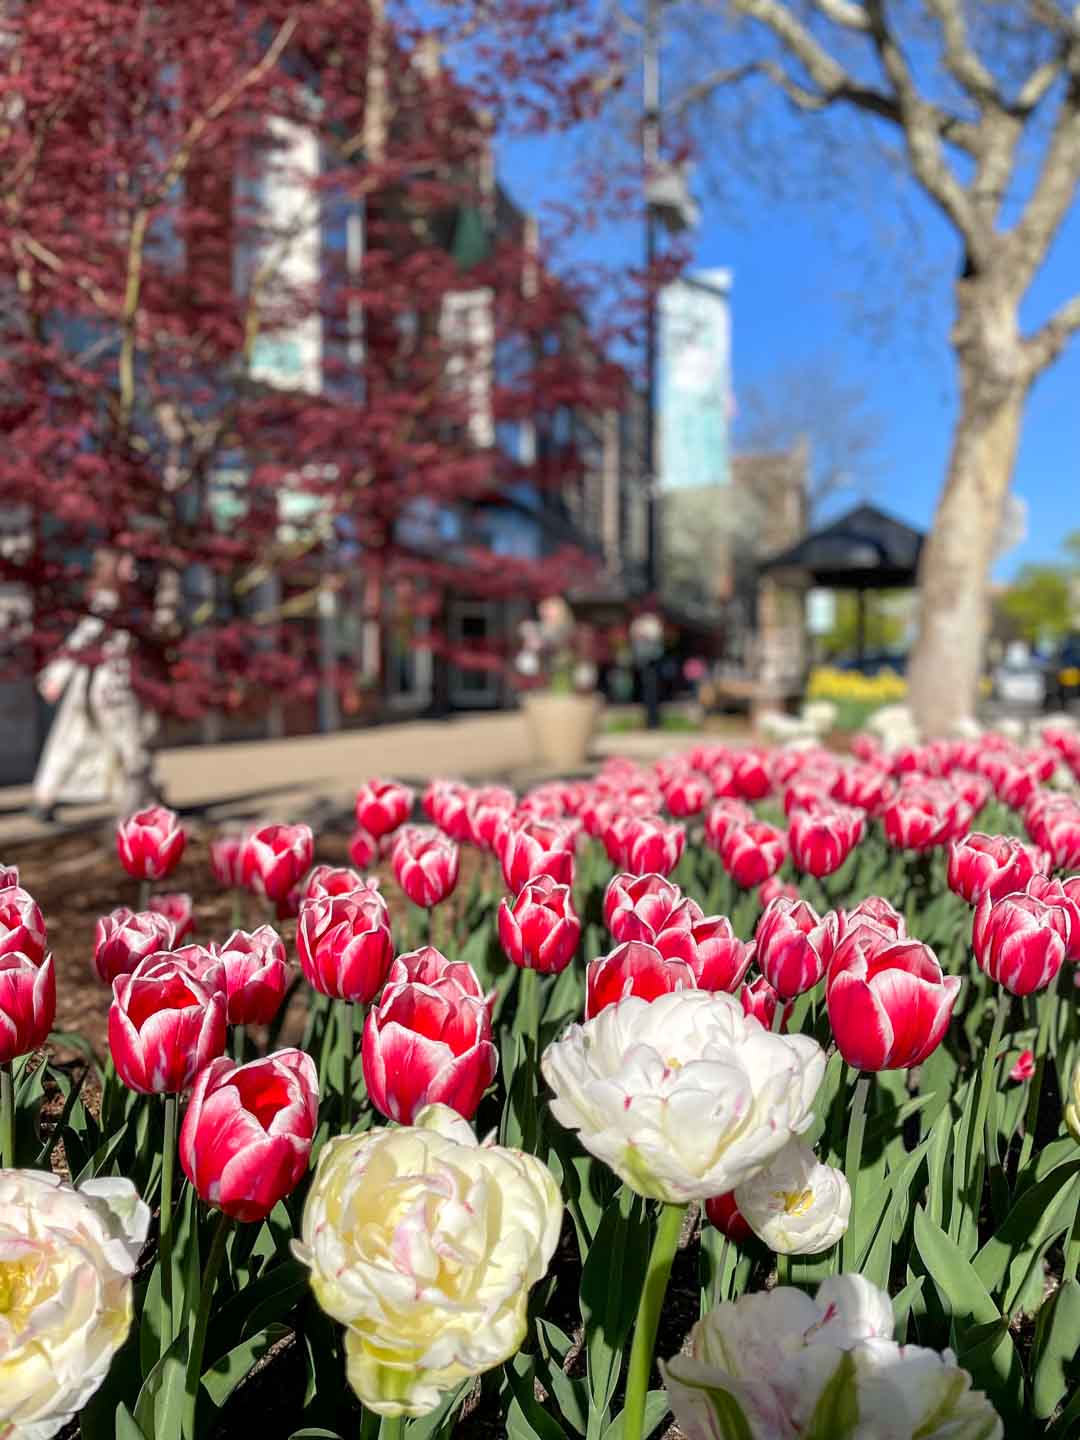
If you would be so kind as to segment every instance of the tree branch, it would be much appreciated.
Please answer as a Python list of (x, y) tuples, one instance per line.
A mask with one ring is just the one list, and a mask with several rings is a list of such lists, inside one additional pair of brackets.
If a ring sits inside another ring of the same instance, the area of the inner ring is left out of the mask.
[(1001, 107), (1003, 103), (993, 76), (984, 64), (969, 41), (961, 0), (925, 0), (928, 9), (937, 20), (942, 32), (946, 68), (959, 85), (981, 106)]
[(1038, 178), (1022, 214), (1012, 232), (1018, 276), (1024, 290), (1037, 271), (1075, 199), (1080, 178), (1080, 40), (1073, 48), (1070, 79), (1060, 105)]
[(1028, 360), (1031, 378), (1035, 378), (1056, 360), (1072, 338), (1080, 331), (1080, 294), (1062, 305), (1056, 314), (1037, 331), (1026, 339), (1024, 347)]
[(730, 0), (735, 10), (767, 28), (806, 72), (820, 93), (810, 105), (796, 99), (807, 108), (820, 108), (834, 102), (846, 103), (895, 123), (904, 133), (913, 173), (959, 231), (969, 251), (975, 253), (984, 249), (984, 237), (966, 192), (946, 162), (941, 146), (943, 139), (972, 150), (978, 141), (974, 129), (923, 98), (919, 93), (904, 56), (884, 17), (882, 0), (866, 0), (867, 31), (892, 88), (892, 94), (862, 87), (781, 0)]
[(977, 257), (985, 252), (988, 237), (983, 227), (978, 224), (968, 195), (946, 162), (940, 148), (940, 130), (932, 107), (928, 106), (919, 92), (904, 54), (886, 19), (883, 0), (865, 0), (871, 23), (871, 37), (885, 72), (894, 88), (901, 112), (902, 126), (913, 174), (930, 197), (935, 200), (959, 232), (969, 253)]
[(866, 33), (869, 29), (869, 20), (864, 7), (853, 0), (812, 0), (816, 8), (825, 18), (844, 28)]

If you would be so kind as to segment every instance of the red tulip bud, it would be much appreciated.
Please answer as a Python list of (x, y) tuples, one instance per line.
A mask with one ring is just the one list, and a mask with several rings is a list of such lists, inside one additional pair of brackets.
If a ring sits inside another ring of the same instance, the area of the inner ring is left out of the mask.
[(355, 812), (357, 824), (378, 841), (395, 830), (408, 819), (412, 812), (415, 798), (413, 790), (408, 787), (389, 780), (372, 780), (361, 786), (356, 795)]
[(123, 1084), (140, 1093), (178, 1093), (188, 1088), (200, 1070), (224, 1051), (226, 1036), (226, 996), (220, 986), (200, 981), (184, 963), (166, 954), (147, 957), (130, 975), (120, 975), (114, 982), (108, 1025), (109, 1045), (114, 1065)]
[(976, 960), (983, 971), (1013, 994), (1023, 996), (1045, 988), (1054, 980), (1065, 958), (1071, 934), (1071, 918), (1065, 904), (1046, 903), (1030, 893), (1009, 894), (996, 902), (986, 893), (976, 908), (972, 940)]
[(497, 1070), (498, 1054), (491, 1038), (490, 1009), (469, 966), (465, 982), (447, 961), (440, 974), (437, 961), (444, 959), (432, 950), (414, 967), (427, 975), (426, 981), (407, 980), (387, 985), (377, 1006), (370, 1009), (364, 1026), (362, 1057), (365, 1080), (372, 1103), (385, 1116), (408, 1126), (422, 1107), (434, 1103), (445, 1104), (469, 1120)]
[(945, 977), (932, 950), (913, 940), (898, 940), (874, 950), (860, 943), (849, 943), (850, 937), (836, 952), (826, 981), (826, 1003), (836, 1044), (844, 1059), (856, 1069), (879, 1070), (911, 1067), (924, 1061), (944, 1038), (961, 985), (959, 977)]
[(310, 869), (314, 850), (313, 834), (309, 825), (271, 825), (251, 833), (245, 845), (242, 866), (244, 884), (273, 902), (286, 900), (303, 875)]
[(949, 844), (947, 880), (949, 887), (970, 905), (976, 905), (985, 893), (993, 900), (1025, 888), (1032, 876), (1047, 871), (1047, 858), (1036, 849), (1010, 836), (991, 836), (975, 832)]
[(155, 806), (135, 813), (117, 824), (117, 851), (122, 864), (129, 874), (140, 881), (163, 879), (177, 867), (185, 846), (186, 836), (176, 813), (164, 806)]
[(170, 920), (173, 926), (173, 945), (177, 945), (187, 938), (194, 930), (194, 909), (191, 895), (181, 892), (155, 894), (149, 897), (149, 912), (161, 915)]
[(367, 1005), (383, 984), (393, 956), (393, 946), (385, 903), (381, 897), (359, 892), (354, 894), (309, 900), (302, 903), (296, 941), (301, 968), (309, 983), (323, 995)]
[(277, 1203), (291, 1194), (307, 1171), (318, 1114), (318, 1076), (312, 1059), (297, 1049), (284, 1049), (241, 1066), (226, 1057), (213, 1060), (197, 1076), (180, 1132), (179, 1153), (183, 1169), (201, 1200), (239, 1221), (251, 1223), (265, 1219)]
[(559, 973), (571, 962), (581, 937), (581, 923), (573, 908), (570, 888), (556, 883), (550, 876), (544, 875), (526, 885), (513, 901), (503, 897), (498, 910), (498, 932), (504, 952), (515, 965), (548, 973)]
[(16, 884), (0, 889), (0, 954), (19, 953), (26, 955), (34, 964), (42, 964), (46, 951), (46, 929), (41, 910), (30, 894)]
[(409, 826), (402, 830), (394, 844), (391, 860), (396, 882), (415, 905), (430, 909), (441, 903), (455, 888), (458, 878), (460, 858), (458, 845), (433, 827)]
[(754, 888), (776, 872), (786, 857), (788, 848), (786, 834), (770, 825), (762, 822), (753, 821), (743, 826), (736, 826), (728, 831), (720, 851), (722, 863), (737, 885), (744, 889)]
[(119, 907), (98, 920), (95, 931), (93, 961), (95, 969), (102, 982), (110, 986), (118, 975), (131, 973), (147, 957), (170, 949), (174, 942), (175, 931), (172, 921), (165, 915), (155, 911), (135, 912), (127, 907)]
[(56, 999), (55, 978), (52, 957), (47, 954), (40, 964), (20, 952), (8, 951), (0, 955), (0, 1064), (6, 1064), (23, 1055), (28, 1054), (45, 1044), (55, 1019)]
[(221, 945), (218, 957), (223, 968), (227, 998), (227, 1020), (230, 1025), (270, 1024), (278, 1012), (288, 987), (289, 975), (284, 944), (275, 930), (267, 924), (250, 933), (238, 929)]

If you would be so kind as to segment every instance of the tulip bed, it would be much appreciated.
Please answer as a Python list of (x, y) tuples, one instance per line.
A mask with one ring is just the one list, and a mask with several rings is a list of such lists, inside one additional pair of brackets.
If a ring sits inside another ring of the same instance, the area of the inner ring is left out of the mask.
[(190, 897), (160, 894), (186, 845), (178, 819), (160, 806), (119, 824), (117, 887), (141, 885), (139, 905), (102, 915), (87, 962), (109, 994), (107, 1055), (60, 1064), (55, 972), (44, 917), (13, 866), (0, 867), (0, 1440), (193, 1440), (262, 1430), (269, 1440), (512, 1436), (512, 1440), (638, 1440), (663, 1433), (698, 1440), (937, 1440), (1080, 1435), (1080, 1052), (1080, 734), (1063, 722), (1022, 743), (995, 735), (886, 752), (862, 736), (849, 757), (821, 750), (702, 747), (648, 769), (612, 761), (593, 779), (544, 784), (527, 793), (435, 781), (421, 797), (389, 780), (361, 786), (347, 865), (316, 864), (321, 844), (306, 825), (272, 825), (212, 840), (213, 881), (233, 897), (234, 933), (192, 939)]

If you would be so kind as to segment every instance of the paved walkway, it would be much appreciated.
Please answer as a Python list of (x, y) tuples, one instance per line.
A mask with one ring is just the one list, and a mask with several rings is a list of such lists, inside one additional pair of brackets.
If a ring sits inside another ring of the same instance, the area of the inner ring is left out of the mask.
[[(525, 718), (520, 712), (501, 712), (493, 715), (457, 716), (438, 721), (414, 721), (328, 735), (163, 749), (157, 755), (157, 772), (169, 803), (181, 810), (203, 812), (216, 819), (230, 814), (287, 816), (302, 806), (321, 800), (347, 805), (356, 786), (366, 778), (382, 774), (420, 782), (442, 775), (471, 779), (499, 776), (521, 787), (545, 776), (536, 766)], [(701, 740), (696, 732), (641, 732), (596, 735), (591, 752), (596, 761), (612, 754), (626, 754), (643, 763), (686, 748)], [(6, 846), (50, 831), (29, 817), (30, 787), (0, 787), (0, 857)], [(66, 807), (60, 812), (62, 825), (87, 826), (107, 816), (105, 808)]]

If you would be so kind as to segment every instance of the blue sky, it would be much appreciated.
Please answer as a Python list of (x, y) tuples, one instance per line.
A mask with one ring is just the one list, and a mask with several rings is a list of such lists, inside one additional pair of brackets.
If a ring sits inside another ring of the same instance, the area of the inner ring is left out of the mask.
[[(917, 304), (903, 288), (912, 281), (905, 257), (890, 250), (868, 277), (860, 256), (875, 248), (884, 221), (871, 200), (866, 210), (846, 206), (842, 216), (821, 201), (814, 206), (795, 199), (781, 204), (744, 185), (724, 201), (704, 199), (702, 224), (695, 238), (695, 263), (703, 267), (724, 266), (733, 270), (733, 367), (736, 405), (742, 385), (766, 383), (779, 364), (835, 354), (845, 379), (860, 378), (883, 427), (883, 438), (873, 475), (867, 477), (870, 498), (919, 527), (929, 525), (944, 474), (954, 410), (954, 385), (947, 336), (951, 313), (949, 279), (955, 265), (955, 243), (945, 229), (915, 201), (924, 242), (918, 268), (929, 277), (918, 285)], [(1007, 579), (1024, 562), (1054, 561), (1060, 534), (1080, 527), (1080, 339), (1038, 384), (1028, 407), (1014, 489), (1028, 506), (1028, 537), (997, 564), (997, 577)], [(581, 135), (501, 143), (501, 174), (517, 201), (541, 213), (546, 202), (566, 199), (567, 173), (581, 153)], [(1034, 290), (1031, 320), (1040, 320), (1063, 298), (1080, 288), (1080, 209), (1077, 205)], [(573, 241), (570, 254), (613, 263), (636, 260), (640, 239), (631, 227), (617, 227)], [(883, 330), (868, 324), (863, 298), (868, 285), (886, 293), (895, 282), (897, 294), (885, 294), (894, 314)]]

